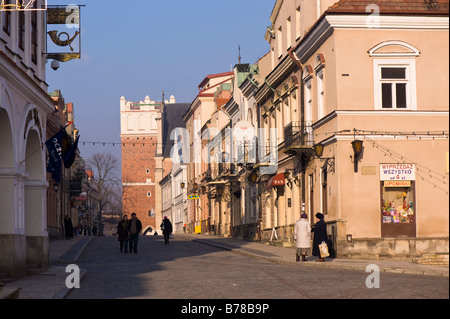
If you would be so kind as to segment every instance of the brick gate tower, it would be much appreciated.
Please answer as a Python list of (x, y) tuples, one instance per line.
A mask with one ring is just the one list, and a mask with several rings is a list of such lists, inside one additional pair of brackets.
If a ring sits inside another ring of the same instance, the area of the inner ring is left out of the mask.
[(162, 153), (162, 144), (160, 134), (161, 130), (160, 125), (162, 103), (153, 101), (147, 96), (144, 101), (137, 103), (127, 101), (124, 96), (120, 100), (121, 128), (122, 156), (122, 180), (123, 186), (122, 191), (123, 211), (131, 215), (134, 211), (142, 223), (144, 233), (151, 228), (155, 230), (159, 231), (159, 219), (156, 213), (160, 208), (160, 204), (158, 200), (160, 174), (158, 174), (158, 165), (157, 161)]

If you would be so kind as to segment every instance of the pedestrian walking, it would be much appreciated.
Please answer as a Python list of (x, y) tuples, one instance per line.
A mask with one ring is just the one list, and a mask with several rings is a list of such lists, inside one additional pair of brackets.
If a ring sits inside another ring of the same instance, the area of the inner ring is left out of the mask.
[(323, 262), (326, 260), (325, 259), (321, 257), (321, 255), (319, 245), (321, 245), (323, 241), (324, 242), (328, 245), (327, 232), (326, 228), (326, 224), (324, 221), (324, 215), (320, 212), (315, 215), (316, 219), (317, 217), (317, 222), (313, 230), (314, 234), (313, 245), (313, 250), (312, 255), (314, 256), (318, 256), (319, 258), (315, 261), (319, 262)]
[(142, 225), (141, 221), (137, 218), (136, 213), (132, 213), (131, 215), (132, 219), (130, 220), (128, 224), (130, 236), (129, 247), (130, 253), (132, 252), (137, 253), (137, 250), (139, 235), (142, 229)]
[(296, 243), (296, 262), (300, 261), (300, 257), (302, 262), (307, 262), (306, 258), (308, 251), (311, 247), (311, 227), (309, 221), (307, 220), (308, 216), (303, 212), (300, 219), (295, 223), (294, 230), (294, 239)]
[(169, 239), (173, 229), (172, 228), (172, 224), (169, 219), (165, 216), (162, 223), (161, 224), (161, 229), (163, 233), (165, 242), (165, 244), (169, 244)]
[(64, 227), (66, 240), (69, 240), (73, 238), (73, 231), (74, 231), (72, 222), (69, 216), (66, 215), (64, 218)]
[(129, 235), (129, 227), (128, 215), (124, 214), (121, 221), (118, 223), (117, 230), (118, 240), (120, 243), (120, 252), (124, 252), (126, 254), (128, 253)]

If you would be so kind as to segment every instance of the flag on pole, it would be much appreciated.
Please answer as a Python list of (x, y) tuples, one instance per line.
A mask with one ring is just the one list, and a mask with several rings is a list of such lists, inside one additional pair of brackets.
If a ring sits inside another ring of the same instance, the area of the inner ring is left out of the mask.
[(64, 167), (66, 168), (70, 168), (73, 164), (75, 160), (76, 154), (77, 154), (78, 144), (80, 136), (78, 136), (74, 142), (70, 147), (69, 150), (65, 153), (63, 158), (64, 162)]
[(45, 143), (48, 150), (49, 156), (49, 162), (47, 168), (47, 172), (52, 173), (52, 178), (56, 183), (61, 184), (61, 162), (64, 156), (64, 142), (66, 133), (65, 129), (74, 122), (71, 122), (67, 125), (52, 137)]
[(49, 162), (47, 168), (47, 172), (52, 173), (52, 178), (56, 183), (61, 184), (61, 170), (62, 150), (63, 128), (45, 143), (47, 147), (49, 155)]

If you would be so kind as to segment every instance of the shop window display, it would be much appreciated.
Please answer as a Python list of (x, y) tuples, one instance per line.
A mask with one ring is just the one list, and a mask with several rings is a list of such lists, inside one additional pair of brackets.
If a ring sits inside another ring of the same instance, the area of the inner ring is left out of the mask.
[(383, 224), (410, 224), (414, 223), (415, 218), (415, 214), (414, 195), (412, 187), (383, 187), (382, 210), (382, 214), (383, 218), (382, 220)]

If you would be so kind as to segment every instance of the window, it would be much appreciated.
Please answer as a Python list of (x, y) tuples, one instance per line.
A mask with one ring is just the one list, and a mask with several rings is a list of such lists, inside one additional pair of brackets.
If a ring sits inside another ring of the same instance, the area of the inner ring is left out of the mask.
[(406, 76), (406, 68), (402, 67), (381, 67), (382, 104), (382, 108), (386, 109), (399, 108), (407, 108), (406, 91), (406, 87), (407, 83)]
[(287, 46), (288, 50), (290, 48), (292, 44), (291, 41), (292, 41), (291, 36), (292, 38), (291, 33), (292, 29), (291, 22), (291, 17), (289, 17), (286, 22), (286, 34)]
[(282, 45), (283, 41), (282, 32), (282, 28), (281, 26), (278, 30), (277, 40), (278, 50), (278, 58), (282, 58), (281, 57), (283, 53), (283, 49)]
[[(31, 14), (31, 59), (33, 63), (37, 64), (38, 51), (37, 46), (38, 48), (38, 40), (37, 19), (37, 11), (32, 11)], [(34, 6), (36, 6), (36, 3), (34, 3)]]
[(311, 83), (311, 79), (309, 79), (305, 81), (305, 91), (304, 95), (305, 101), (304, 100), (305, 106), (305, 122), (309, 124), (312, 124), (313, 119), (312, 116), (312, 96), (311, 92), (312, 88)]
[(415, 60), (405, 60), (397, 59), (395, 60), (374, 60), (375, 70), (375, 108), (379, 110), (417, 110), (416, 94), (415, 65)]
[(324, 101), (324, 93), (325, 95), (323, 81), (324, 76), (323, 73), (323, 69), (321, 69), (317, 74), (317, 100), (318, 114), (318, 118), (319, 120), (325, 116)]
[(295, 31), (296, 39), (298, 40), (300, 38), (301, 34), (301, 7), (299, 6), (296, 11), (296, 27)]
[(18, 46), (22, 51), (24, 50), (25, 32), (25, 12), (23, 11), (19, 11), (18, 14)]
[[(3, 29), (6, 34), (10, 35), (11, 29), (11, 11), (6, 10), (2, 12)], [(11, 4), (11, 0), (5, 0), (4, 3), (5, 6)]]

